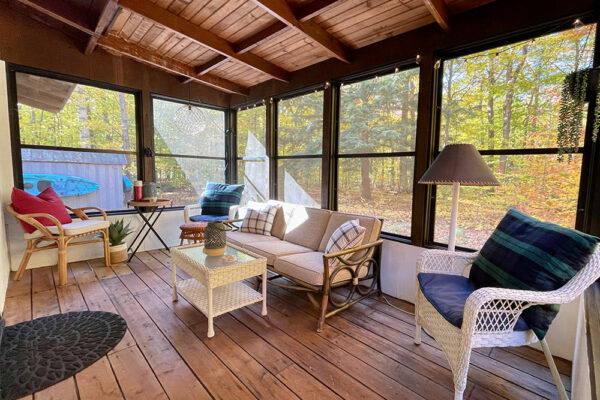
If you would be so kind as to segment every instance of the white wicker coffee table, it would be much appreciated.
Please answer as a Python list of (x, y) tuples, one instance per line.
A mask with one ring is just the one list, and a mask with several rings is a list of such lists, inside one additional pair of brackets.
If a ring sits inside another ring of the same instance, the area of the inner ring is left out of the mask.
[[(208, 337), (214, 337), (213, 318), (217, 316), (262, 300), (262, 316), (267, 315), (266, 293), (267, 281), (266, 259), (228, 243), (224, 256), (207, 256), (203, 251), (203, 244), (192, 244), (171, 249), (171, 261), (173, 285), (173, 302), (178, 300), (177, 288), (192, 303), (208, 318)], [(245, 279), (262, 275), (262, 293), (255, 290), (241, 281)], [(189, 274), (192, 278), (177, 282), (176, 266)]]

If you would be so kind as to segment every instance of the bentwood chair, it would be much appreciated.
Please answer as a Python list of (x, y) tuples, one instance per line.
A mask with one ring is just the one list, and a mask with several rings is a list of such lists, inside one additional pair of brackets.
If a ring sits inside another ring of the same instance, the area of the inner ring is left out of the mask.
[[(17, 220), (33, 226), (37, 229), (31, 233), (24, 231), (24, 238), (28, 244), (14, 279), (21, 280), (33, 252), (57, 248), (58, 254), (59, 285), (65, 285), (67, 281), (67, 258), (66, 251), (68, 246), (80, 245), (98, 242), (102, 242), (104, 246), (104, 257), (106, 266), (110, 265), (108, 228), (110, 224), (104, 211), (95, 207), (87, 207), (74, 209), (66, 207), (69, 211), (81, 219), (67, 224), (62, 224), (53, 216), (45, 213), (25, 214), (18, 214), (10, 204), (7, 209)], [(92, 210), (102, 214), (103, 220), (92, 220), (86, 215), (85, 210)], [(44, 217), (52, 221), (55, 225), (44, 226), (34, 218)], [(86, 240), (74, 240), (80, 238), (92, 236)]]

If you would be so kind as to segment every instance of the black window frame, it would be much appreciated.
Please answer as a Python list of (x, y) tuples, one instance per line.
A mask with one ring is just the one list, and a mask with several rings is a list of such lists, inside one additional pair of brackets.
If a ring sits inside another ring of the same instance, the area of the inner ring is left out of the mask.
[[(232, 121), (231, 114), (235, 115), (230, 108), (216, 106), (192, 100), (187, 100), (163, 95), (150, 91), (151, 123), (152, 147), (151, 152), (153, 172), (156, 173), (156, 157), (189, 158), (193, 159), (220, 160), (224, 161), (225, 167), (223, 180), (227, 183), (233, 182), (232, 174), (235, 171), (233, 166), (236, 162), (232, 162), (232, 154), (236, 154), (231, 149), (231, 139), (234, 135), (232, 127)], [(155, 152), (154, 139), (155, 132), (154, 125), (154, 113), (153, 111), (155, 99), (170, 102), (187, 105), (224, 112), (224, 157), (186, 155), (162, 153)], [(173, 206), (165, 208), (165, 210), (183, 210), (185, 206)]]
[(323, 124), (326, 124), (327, 103), (326, 98), (327, 84), (319, 84), (310, 86), (273, 97), (269, 99), (270, 111), (270, 118), (267, 110), (267, 134), (269, 165), (270, 185), (270, 198), (282, 201), (279, 197), (279, 190), (278, 185), (279, 177), (278, 166), (279, 160), (296, 159), (296, 160), (309, 159), (321, 159), (321, 198), (320, 205), (322, 209), (329, 209), (328, 205), (324, 200), (324, 196), (329, 196), (328, 186), (329, 178), (326, 171), (325, 161), (326, 153), (325, 149), (326, 137), (325, 130), (323, 133), (321, 152), (317, 154), (287, 155), (279, 155), (279, 137), (278, 133), (279, 129), (279, 102), (319, 92), (322, 92), (323, 100)]
[[(432, 127), (430, 139), (433, 147), (433, 160), (439, 155), (441, 120), (442, 122), (442, 105), (444, 85), (443, 78), (443, 67), (445, 61), (502, 47), (573, 29), (572, 23), (573, 17), (566, 20), (555, 21), (520, 32), (514, 32), (499, 38), (471, 43), (458, 47), (434, 52), (434, 65), (433, 78), (434, 86)], [(584, 145), (571, 154), (583, 154), (578, 192), (575, 229), (587, 231), (583, 221), (590, 218), (591, 211), (586, 205), (589, 200), (585, 198), (587, 192), (594, 189), (590, 187), (592, 172), (589, 165), (594, 163), (593, 154), (598, 152), (597, 143), (591, 143), (591, 133), (593, 117), (593, 99), (589, 104), (586, 117), (586, 127), (584, 135)], [(426, 212), (429, 217), (425, 235), (425, 247), (447, 249), (447, 243), (435, 242), (436, 197), (437, 185), (431, 185), (429, 201), (426, 207)], [(556, 147), (550, 148), (496, 149), (478, 150), (482, 156), (517, 155), (556, 155), (560, 150)], [(596, 24), (593, 60), (592, 67), (600, 67), (600, 21), (594, 18), (581, 18), (584, 25)], [(462, 246), (456, 246), (456, 250), (468, 252), (473, 252), (478, 250)]]
[[(6, 71), (9, 112), (9, 120), (11, 144), (13, 176), (14, 186), (20, 189), (24, 189), (23, 180), (21, 149), (36, 149), (60, 151), (72, 151), (115, 154), (127, 154), (135, 156), (138, 180), (145, 175), (142, 154), (143, 133), (142, 118), (142, 91), (122, 86), (45, 70), (7, 62), (5, 66)], [(131, 151), (122, 150), (100, 149), (69, 147), (22, 144), (20, 134), (16, 77), (16, 73), (21, 73), (94, 87), (133, 95), (135, 103), (136, 143), (136, 149)], [(135, 214), (135, 209), (107, 210), (107, 215)], [(99, 212), (88, 212), (89, 216), (100, 216)]]
[[(231, 109), (232, 129), (231, 139), (232, 143), (231, 146), (232, 160), (232, 172), (231, 181), (238, 184), (242, 183), (238, 174), (238, 162), (244, 160), (243, 156), (239, 154), (239, 150), (237, 141), (238, 139), (238, 120), (240, 112), (250, 110), (259, 107), (265, 107), (265, 145), (267, 161), (269, 164), (269, 168), (271, 168), (270, 158), (271, 160), (270, 151), (270, 137), (271, 135), (269, 127), (270, 122), (269, 115), (270, 115), (269, 106), (265, 100), (260, 101), (236, 107), (235, 109)], [(270, 200), (273, 194), (271, 188), (270, 177), (268, 177), (269, 181), (269, 192), (267, 196)]]
[(412, 199), (411, 206), (411, 222), (410, 220), (411, 231), (411, 235), (403, 235), (395, 233), (382, 231), (380, 237), (405, 243), (410, 243), (412, 235), (414, 220), (412, 210), (412, 206), (415, 200), (415, 187), (414, 183), (415, 179), (417, 153), (416, 142), (416, 137), (418, 133), (418, 127), (417, 122), (420, 116), (418, 103), (417, 106), (417, 118), (415, 121), (415, 143), (413, 151), (405, 152), (369, 153), (340, 153), (340, 142), (341, 134), (340, 130), (341, 114), (341, 86), (365, 81), (411, 69), (417, 69), (419, 74), (419, 83), (421, 75), (421, 66), (417, 59), (409, 59), (392, 65), (388, 65), (361, 73), (351, 75), (335, 80), (333, 84), (335, 100), (333, 140), (334, 144), (332, 153), (333, 155), (333, 166), (332, 166), (334, 178), (332, 183), (333, 197), (333, 204), (332, 209), (338, 211), (338, 188), (339, 160), (346, 158), (356, 159), (367, 158), (388, 158), (413, 157), (413, 184), (411, 194)]

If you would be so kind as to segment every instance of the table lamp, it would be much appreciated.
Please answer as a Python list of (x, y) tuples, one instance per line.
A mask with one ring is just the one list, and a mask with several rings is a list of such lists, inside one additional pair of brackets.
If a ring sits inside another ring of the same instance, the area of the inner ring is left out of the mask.
[(456, 229), (457, 221), (458, 202), (460, 185), (479, 186), (498, 186), (500, 185), (493, 173), (476, 148), (470, 144), (447, 144), (418, 182), (422, 184), (452, 185), (452, 201), (450, 233), (448, 248), (451, 252), (455, 250)]

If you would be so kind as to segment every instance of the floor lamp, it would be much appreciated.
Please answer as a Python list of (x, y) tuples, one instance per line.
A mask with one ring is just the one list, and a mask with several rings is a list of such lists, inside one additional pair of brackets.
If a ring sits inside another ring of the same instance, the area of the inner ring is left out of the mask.
[(479, 186), (498, 186), (499, 183), (486, 163), (476, 148), (470, 144), (453, 144), (445, 146), (441, 152), (418, 182), (422, 184), (452, 185), (452, 201), (450, 233), (448, 248), (451, 251), (455, 251), (456, 230), (457, 220), (458, 204), (460, 185)]

